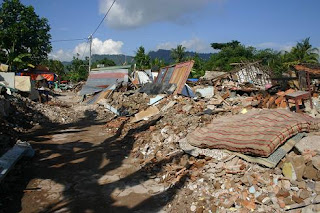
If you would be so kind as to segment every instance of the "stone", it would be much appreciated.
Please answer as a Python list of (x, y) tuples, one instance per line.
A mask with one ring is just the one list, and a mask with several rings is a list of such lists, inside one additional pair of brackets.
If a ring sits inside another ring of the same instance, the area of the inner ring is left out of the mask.
[(320, 136), (307, 136), (299, 141), (295, 146), (298, 150), (301, 154), (302, 153), (306, 150), (320, 150)]
[(285, 208), (286, 205), (285, 202), (284, 202), (282, 197), (278, 198), (278, 203), (280, 207), (281, 208)]
[(249, 192), (252, 194), (254, 194), (256, 191), (255, 187), (253, 186), (252, 185), (249, 189)]
[(297, 186), (301, 189), (306, 189), (306, 183), (303, 181), (299, 181), (298, 183), (297, 181)]
[(293, 198), (291, 197), (285, 197), (287, 198), (283, 198), (285, 199), (283, 200), (286, 205), (291, 205), (297, 203), (291, 199)]
[(302, 181), (303, 180), (303, 176), (306, 166), (304, 163), (300, 165), (295, 165), (294, 163), (294, 168), (296, 176), (298, 181)]
[(270, 197), (265, 197), (262, 201), (262, 203), (266, 205), (270, 203), (271, 201)]
[(315, 190), (316, 192), (320, 192), (320, 181), (316, 181), (315, 184)]
[(312, 163), (314, 167), (318, 170), (320, 170), (320, 156), (318, 155), (313, 157), (312, 158)]
[(192, 108), (194, 106), (190, 105), (184, 105), (182, 108), (183, 111), (185, 112), (189, 112)]
[(299, 194), (299, 197), (303, 199), (303, 200), (311, 196), (311, 192), (307, 191), (309, 190), (303, 189), (302, 189)]
[(256, 207), (254, 200), (248, 200), (250, 201), (246, 200), (242, 200), (241, 202), (242, 206), (243, 206), (248, 209), (252, 211), (254, 211)]
[(308, 191), (312, 190), (310, 191), (315, 190), (315, 182), (311, 181), (307, 181), (309, 182), (306, 182), (306, 187), (308, 190)]
[(191, 205), (190, 210), (193, 212), (195, 212), (197, 208), (195, 205)]
[(310, 165), (306, 167), (303, 177), (307, 178), (308, 179), (316, 180), (318, 179), (317, 175), (318, 171), (311, 165)]
[(281, 189), (280, 189), (276, 196), (278, 197), (282, 197), (285, 198), (289, 196), (290, 196), (290, 195), (289, 191)]
[(211, 110), (217, 109), (216, 108), (216, 106), (214, 105), (207, 105), (207, 108)]
[(304, 156), (293, 154), (295, 153), (291, 153), (286, 157), (287, 161), (286, 163), (291, 163), (292, 167), (293, 166), (296, 177), (296, 180), (301, 181), (303, 180), (303, 176), (306, 165), (305, 164), (306, 160), (305, 160)]
[(288, 163), (284, 163), (282, 170), (284, 176), (289, 179), (292, 180), (296, 180), (297, 178), (293, 165), (289, 162)]
[(282, 189), (290, 191), (289, 190), (291, 189), (291, 185), (290, 181), (286, 180), (283, 180), (281, 181)]
[(297, 203), (299, 204), (303, 202), (304, 200), (301, 198), (295, 195), (292, 195), (292, 200)]

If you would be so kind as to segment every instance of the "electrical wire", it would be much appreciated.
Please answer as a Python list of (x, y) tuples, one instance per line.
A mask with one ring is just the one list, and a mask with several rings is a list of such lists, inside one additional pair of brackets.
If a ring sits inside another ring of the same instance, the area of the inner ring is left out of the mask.
[(92, 37), (94, 35), (101, 25), (107, 16), (113, 6), (116, 1), (117, 0), (114, 0), (107, 12), (97, 27), (91, 35)]

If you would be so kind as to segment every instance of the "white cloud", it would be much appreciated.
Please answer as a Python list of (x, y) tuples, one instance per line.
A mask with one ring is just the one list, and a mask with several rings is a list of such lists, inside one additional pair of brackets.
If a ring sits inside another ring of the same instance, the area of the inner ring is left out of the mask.
[[(114, 41), (110, 39), (103, 41), (99, 40), (98, 38), (94, 38), (92, 42), (92, 54), (120, 54), (122, 53), (121, 49), (124, 44), (122, 41)], [(56, 51), (49, 54), (49, 58), (56, 59), (63, 61), (71, 61), (73, 57), (74, 56), (78, 54), (79, 54), (80, 59), (86, 56), (89, 56), (89, 44), (85, 42), (79, 44), (72, 50), (68, 50), (66, 51), (62, 49)]]
[(73, 57), (73, 55), (72, 51), (65, 51), (62, 49), (59, 50), (54, 52), (52, 52), (48, 55), (49, 57), (49, 58), (62, 61), (71, 61)]
[(205, 42), (198, 38), (192, 38), (194, 39), (186, 40), (185, 40), (179, 43), (177, 42), (169, 42), (161, 43), (156, 46), (156, 49), (164, 49), (169, 50), (176, 47), (179, 44), (185, 47), (189, 51), (193, 51), (201, 53), (205, 53), (212, 52), (213, 50), (210, 46), (210, 44)]
[(292, 43), (281, 44), (274, 42), (266, 42), (262, 43), (256, 45), (252, 45), (259, 49), (264, 49), (269, 48), (280, 51), (290, 51), (293, 46), (296, 46)]
[[(111, 39), (107, 39), (109, 40), (102, 41), (97, 38), (94, 38), (92, 42), (92, 54), (121, 54), (121, 49), (123, 45), (123, 42), (121, 41), (114, 41)], [(82, 43), (78, 45), (77, 45), (74, 50), (73, 53), (76, 54), (76, 53), (83, 54), (83, 52), (86, 52), (86, 57), (88, 54), (89, 47), (88, 43)]]
[[(201, 9), (209, 3), (216, 0), (151, 0), (122, 0), (116, 2), (113, 6), (108, 15), (106, 21), (109, 26), (113, 28), (133, 28), (141, 26), (155, 22), (164, 21), (174, 22), (179, 23), (184, 23), (190, 21), (187, 16), (191, 13)], [(105, 14), (112, 4), (113, 0), (100, 0), (100, 13)]]
[(158, 49), (162, 49), (169, 50), (176, 47), (178, 44), (177, 42), (163, 42), (165, 43), (161, 43), (156, 46), (157, 51)]

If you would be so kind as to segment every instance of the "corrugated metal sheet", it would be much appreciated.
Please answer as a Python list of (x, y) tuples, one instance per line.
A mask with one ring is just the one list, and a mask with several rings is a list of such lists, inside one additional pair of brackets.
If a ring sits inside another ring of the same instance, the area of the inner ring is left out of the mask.
[(175, 90), (174, 94), (181, 94), (189, 75), (194, 64), (194, 61), (187, 61), (189, 62), (185, 62), (177, 64), (173, 66), (170, 66), (162, 68), (161, 69), (155, 82), (157, 83), (168, 84), (176, 84), (177, 86), (176, 90)]
[(80, 90), (80, 95), (84, 95), (91, 94), (101, 91), (109, 86), (118, 82), (128, 82), (128, 70), (129, 66), (128, 68), (118, 67), (110, 67), (106, 68), (94, 69), (90, 72), (86, 83), (82, 88), (81, 92)]

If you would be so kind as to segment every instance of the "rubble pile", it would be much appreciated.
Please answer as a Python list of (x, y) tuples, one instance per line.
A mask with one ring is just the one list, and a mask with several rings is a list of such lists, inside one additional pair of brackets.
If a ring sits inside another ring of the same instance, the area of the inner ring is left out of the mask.
[(136, 113), (143, 109), (147, 108), (148, 106), (149, 101), (150, 97), (144, 93), (140, 93), (132, 91), (121, 93), (123, 92), (114, 92), (111, 96), (111, 97), (107, 99), (107, 103), (114, 107), (120, 111), (126, 111), (126, 113), (131, 115)]
[[(185, 83), (194, 62), (161, 69), (160, 77), (155, 80), (142, 90), (138, 90), (138, 84), (123, 84), (118, 82), (103, 89), (99, 83), (89, 78), (83, 91), (87, 95), (93, 95), (82, 104), (71, 105), (54, 99), (46, 104), (36, 103), (17, 95), (0, 99), (3, 133), (7, 134), (10, 141), (14, 139), (15, 132), (23, 132), (35, 125), (48, 123), (61, 124), (100, 119), (106, 119), (105, 131), (117, 139), (123, 139), (124, 147), (130, 145), (130, 154), (125, 157), (137, 160), (139, 169), (161, 186), (160, 192), (175, 190), (175, 197), (164, 207), (166, 212), (179, 212), (186, 209), (191, 212), (280, 212), (288, 210), (307, 212), (320, 212), (320, 144), (319, 99), (316, 91), (311, 92), (299, 91), (292, 89), (281, 90), (271, 85), (269, 72), (260, 67), (256, 68), (251, 64), (230, 73), (222, 74), (209, 81), (210, 86), (196, 85), (193, 89)], [(184, 149), (183, 141), (190, 139), (189, 134), (194, 134), (193, 143), (189, 144), (192, 148)], [(289, 112), (292, 107), (298, 112), (300, 104), (304, 110), (304, 114)], [(91, 92), (90, 81), (97, 83), (95, 90)], [(104, 71), (105, 78), (110, 80), (110, 71)], [(188, 72), (181, 74), (183, 70), (180, 66), (188, 67)], [(296, 93), (294, 99), (287, 100), (288, 95)], [(308, 94), (304, 97), (299, 97), (299, 94)], [(5, 133), (5, 129), (13, 129)], [(134, 86), (136, 90), (129, 90)]]
[[(215, 118), (243, 113), (243, 109), (260, 108), (277, 108), (278, 106), (265, 105), (273, 96), (282, 97), (282, 93), (272, 95), (262, 92), (253, 93), (253, 97), (246, 95), (238, 95), (232, 96), (230, 92), (219, 91), (211, 98), (192, 98), (174, 95), (166, 95), (154, 106), (160, 111), (147, 119), (137, 122), (130, 122), (130, 117), (118, 117), (106, 123), (106, 130), (115, 132), (122, 128), (122, 136), (126, 135), (130, 130), (134, 131), (134, 142), (130, 157), (140, 159), (140, 167), (153, 179), (165, 189), (175, 187), (183, 180), (182, 188), (177, 192), (175, 197), (166, 207), (167, 212), (178, 212), (182, 209), (189, 208), (191, 212), (214, 212), (218, 210), (224, 212), (246, 212), (250, 211), (265, 212), (274, 212), (305, 207), (318, 211), (320, 207), (316, 205), (320, 200), (318, 185), (320, 186), (320, 172), (312, 163), (312, 158), (317, 159), (317, 152), (312, 152), (313, 156), (308, 153), (295, 150), (291, 152), (273, 169), (267, 168), (258, 164), (250, 163), (230, 153), (216, 153), (222, 158), (214, 158), (201, 156), (197, 158), (184, 153), (179, 146), (179, 141), (189, 133), (212, 122)], [(109, 98), (108, 103), (118, 109), (125, 109), (130, 113), (134, 114), (149, 107), (150, 100), (156, 96), (130, 91), (124, 93), (116, 92)], [(287, 167), (289, 162), (296, 163), (289, 168), (300, 167), (305, 164), (302, 174), (300, 170), (300, 179), (292, 179), (288, 177)], [(140, 126), (147, 126), (147, 131), (135, 131)]]
[(0, 96), (0, 129), (1, 127), (0, 136), (1, 141), (0, 148), (0, 154), (13, 146), (19, 138), (22, 133), (26, 133), (33, 127), (39, 125), (44, 126), (48, 124), (52, 124), (55, 125), (75, 122), (85, 117), (96, 119), (104, 119), (107, 117), (112, 115), (102, 108), (96, 105), (88, 106), (80, 105), (76, 107), (66, 104), (54, 98), (49, 102), (45, 104), (35, 102), (18, 94), (14, 93), (12, 95)]

